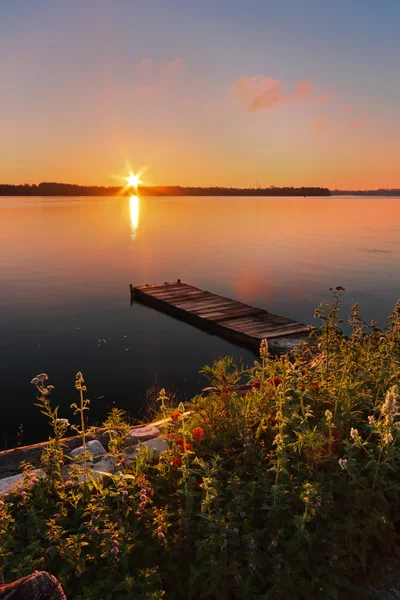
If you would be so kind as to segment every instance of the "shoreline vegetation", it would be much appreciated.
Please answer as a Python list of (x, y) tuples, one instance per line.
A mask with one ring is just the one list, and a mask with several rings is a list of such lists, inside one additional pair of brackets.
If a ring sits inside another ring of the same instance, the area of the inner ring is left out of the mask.
[[(141, 196), (302, 196), (330, 196), (330, 192), (327, 188), (315, 187), (286, 187), (250, 188), (204, 187), (160, 186), (139, 186), (135, 192)], [(118, 196), (131, 196), (133, 192), (132, 188), (127, 189), (115, 186), (87, 186), (50, 182), (43, 182), (37, 185), (12, 185), (0, 184), (0, 196)]]
[[(336, 287), (332, 304), (323, 303), (314, 313), (322, 321), (314, 346), (304, 343), (290, 355), (272, 357), (266, 340), (262, 341), (259, 358), (248, 370), (225, 356), (202, 370), (210, 381), (209, 395), (196, 397), (184, 404), (161, 389), (151, 414), (160, 419), (159, 452), (145, 442), (130, 454), (127, 442), (131, 429), (122, 410), (114, 409), (104, 424), (108, 433), (107, 456), (101, 455), (101, 464), (113, 463), (111, 473), (95, 465), (86, 413), (90, 406), (82, 373), (77, 374), (75, 384), (78, 402), (71, 405), (76, 426), (52, 407), (55, 391), (45, 372), (31, 379), (37, 393), (35, 402), (54, 430), (39, 462), (40, 471), (24, 463), (24, 485), (0, 501), (0, 577), (8, 584), (39, 569), (57, 577), (69, 600), (122, 600), (130, 596), (138, 600), (251, 600), (255, 599), (292, 600), (355, 598), (368, 600), (393, 597), (377, 591), (390, 575), (398, 581), (400, 549), (400, 412), (399, 408), (400, 325), (400, 300), (382, 330), (373, 320), (367, 328), (355, 304), (348, 320), (352, 335), (343, 335), (340, 309), (342, 286)], [(72, 455), (62, 442), (71, 429), (81, 436), (83, 446)], [(243, 394), (237, 392), (239, 383), (250, 388)]]

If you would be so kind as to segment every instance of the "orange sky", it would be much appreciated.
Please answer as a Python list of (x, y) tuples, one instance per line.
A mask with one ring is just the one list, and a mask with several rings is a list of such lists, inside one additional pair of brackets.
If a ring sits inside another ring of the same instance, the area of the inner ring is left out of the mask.
[(371, 0), (364, 2), (362, 12), (344, 0), (323, 7), (310, 0), (273, 6), (251, 0), (248, 8), (236, 0), (204, 1), (201, 6), (189, 6), (180, 0), (108, 4), (102, 0), (72, 0), (64, 5), (46, 0), (39, 4), (30, 0), (21, 0), (25, 10), (18, 9), (19, 1), (4, 0), (0, 9), (0, 183), (38, 183), (45, 180), (83, 184), (116, 185), (112, 174), (126, 174), (126, 161), (135, 172), (148, 164), (145, 181), (154, 185), (213, 185), (246, 187), (259, 181), (263, 186), (310, 185), (344, 188), (400, 187), (400, 83), (396, 58), (400, 52), (400, 44), (395, 25), (400, 20), (399, 3), (389, 0), (384, 12)]

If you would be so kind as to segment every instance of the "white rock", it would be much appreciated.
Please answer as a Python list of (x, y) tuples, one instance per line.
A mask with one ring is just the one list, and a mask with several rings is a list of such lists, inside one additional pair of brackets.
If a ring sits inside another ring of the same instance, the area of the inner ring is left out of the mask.
[(126, 442), (126, 446), (131, 446), (136, 444), (140, 442), (144, 442), (152, 439), (160, 437), (160, 430), (156, 427), (152, 425), (147, 425), (149, 426), (145, 426), (130, 430), (128, 439)]
[[(24, 474), (22, 473), (16, 475), (1, 479), (0, 480), (0, 496), (6, 496), (15, 492), (19, 486), (20, 487), (23, 488), (24, 478)], [(30, 472), (40, 479), (46, 478), (45, 472), (41, 469), (36, 469)]]
[(101, 460), (94, 464), (93, 471), (94, 474), (100, 472), (106, 472), (112, 474), (115, 472), (116, 468), (116, 459), (115, 457), (111, 455), (106, 455), (108, 456), (104, 456)]
[[(88, 454), (92, 455), (93, 457), (100, 456), (107, 454), (106, 450), (98, 440), (92, 440), (86, 443), (86, 450)], [(83, 454), (84, 450), (84, 446), (80, 446), (70, 452), (70, 456), (73, 457)]]
[(154, 451), (161, 453), (168, 450), (168, 445), (164, 437), (159, 437), (154, 439), (146, 441), (139, 445), (135, 447), (133, 453), (130, 455), (135, 455), (139, 453), (141, 447), (145, 446), (150, 453)]

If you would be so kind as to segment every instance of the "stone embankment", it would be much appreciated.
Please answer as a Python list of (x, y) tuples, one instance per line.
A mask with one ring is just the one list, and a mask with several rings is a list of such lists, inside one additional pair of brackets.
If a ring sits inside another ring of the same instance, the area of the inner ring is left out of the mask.
[[(47, 477), (42, 468), (32, 469), (27, 479), (24, 475), (21, 463), (28, 463), (36, 467), (40, 467), (40, 458), (44, 449), (48, 446), (49, 441), (37, 444), (16, 448), (0, 452), (0, 496), (11, 496), (18, 487), (31, 485), (36, 479)], [(95, 433), (87, 437), (86, 452), (88, 457), (87, 466), (89, 474), (93, 477), (101, 477), (105, 475), (115, 473), (117, 466), (117, 458), (108, 451), (109, 435), (105, 429), (99, 428)], [(133, 427), (129, 432), (122, 455), (128, 465), (139, 452), (139, 446), (147, 447), (150, 452), (155, 451), (159, 453), (169, 448), (159, 428), (169, 420), (167, 419), (153, 424)], [(81, 436), (73, 436), (62, 440), (66, 455), (69, 454), (70, 461), (64, 466), (64, 476), (67, 480), (72, 470), (81, 464), (84, 452)], [(83, 480), (83, 475), (80, 475), (78, 481)]]

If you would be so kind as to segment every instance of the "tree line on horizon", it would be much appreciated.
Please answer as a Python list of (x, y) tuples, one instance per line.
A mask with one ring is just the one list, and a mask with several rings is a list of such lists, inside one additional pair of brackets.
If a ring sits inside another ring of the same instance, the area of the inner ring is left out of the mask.
[[(328, 188), (318, 187), (281, 187), (255, 188), (211, 187), (158, 186), (140, 186), (136, 193), (142, 196), (330, 196), (331, 192)], [(110, 187), (100, 186), (88, 186), (51, 182), (43, 182), (37, 185), (21, 184), (22, 185), (0, 184), (0, 196), (122, 196), (129, 196), (133, 194), (133, 190), (114, 186)]]

